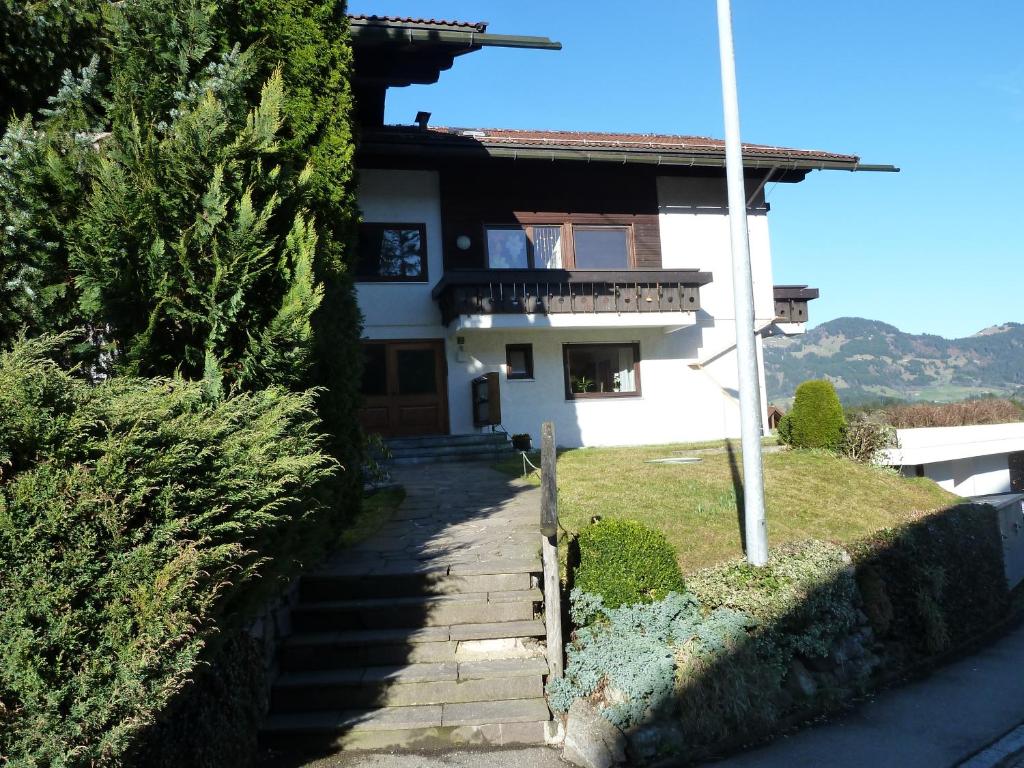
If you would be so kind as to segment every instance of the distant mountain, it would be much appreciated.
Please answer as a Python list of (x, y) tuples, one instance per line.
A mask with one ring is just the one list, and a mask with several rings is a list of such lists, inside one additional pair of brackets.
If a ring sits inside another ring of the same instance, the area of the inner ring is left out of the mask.
[(789, 402), (797, 385), (804, 380), (825, 377), (833, 382), (844, 404), (853, 405), (886, 397), (912, 401), (953, 401), (986, 394), (1005, 396), (1024, 393), (1024, 324), (1010, 323), (987, 328), (967, 338), (950, 340), (934, 335), (912, 335), (882, 322), (854, 317), (843, 317), (824, 323), (800, 336), (765, 339), (765, 366), (769, 401), (782, 405)]

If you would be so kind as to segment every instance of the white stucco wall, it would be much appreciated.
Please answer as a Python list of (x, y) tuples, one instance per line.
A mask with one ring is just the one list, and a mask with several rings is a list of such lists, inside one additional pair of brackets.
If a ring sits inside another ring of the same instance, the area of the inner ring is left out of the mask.
[[(473, 432), (470, 387), (472, 379), (486, 372), (500, 371), (502, 425), (512, 433), (527, 432), (539, 443), (540, 424), (546, 420), (554, 421), (559, 446), (651, 444), (715, 439), (739, 434), (738, 413), (734, 403), (735, 371), (729, 388), (724, 389), (715, 378), (691, 369), (686, 362), (694, 359), (700, 329), (690, 327), (669, 334), (660, 329), (633, 328), (616, 330), (516, 331), (464, 332), (464, 360), (460, 362), (454, 336), (448, 339), (449, 403), (452, 432)], [(639, 343), (641, 396), (568, 400), (565, 396), (562, 343), (632, 342)], [(535, 379), (528, 381), (505, 378), (505, 344), (529, 343), (533, 345)]]
[[(713, 282), (701, 287), (701, 309), (696, 320), (700, 329), (697, 359), (704, 364), (700, 372), (731, 396), (722, 406), (731, 411), (730, 418), (738, 423), (737, 358), (730, 230), (725, 179), (674, 177), (658, 177), (659, 216), (663, 266), (667, 268), (696, 268), (713, 274)], [(759, 193), (753, 201), (747, 217), (755, 304), (755, 324), (759, 329), (770, 325), (775, 313), (769, 229), (763, 194)], [(760, 375), (761, 415), (763, 424), (767, 423), (767, 406), (761, 337), (757, 338)]]
[[(657, 179), (664, 268), (693, 268), (713, 273), (715, 281), (701, 288), (702, 309), (689, 327), (608, 327), (614, 316), (595, 316), (595, 328), (467, 329), (444, 328), (430, 292), (442, 275), (441, 214), (438, 173), (429, 171), (360, 169), (359, 202), (365, 222), (426, 223), (429, 280), (424, 283), (358, 283), (357, 290), (365, 321), (365, 339), (446, 339), (450, 432), (472, 432), (470, 380), (488, 371), (500, 371), (503, 424), (510, 432), (528, 432), (538, 441), (541, 421), (554, 420), (559, 444), (567, 446), (641, 444), (695, 441), (739, 436), (739, 422), (730, 244), (724, 180), (667, 178)], [(641, 397), (567, 400), (564, 391), (562, 343), (619, 341), (640, 343)], [(755, 315), (761, 323), (769, 323), (774, 314), (768, 221), (759, 198), (748, 219), (755, 288)], [(505, 344), (532, 343), (535, 371), (534, 381), (510, 381), (504, 376)], [(456, 337), (466, 339), (462, 354), (457, 348)], [(762, 419), (766, 406), (762, 379)]]
[(902, 467), (903, 475), (915, 476), (917, 466), (922, 466), (925, 476), (934, 480), (945, 489), (962, 496), (974, 496), (1010, 492), (1009, 454), (1024, 450), (1024, 423), (908, 429), (897, 430), (898, 448), (887, 450), (886, 464)]
[[(1008, 454), (994, 454), (932, 463), (923, 465), (924, 475), (933, 480), (946, 490), (963, 497), (1007, 493), (1011, 490)], [(901, 471), (905, 476), (912, 477), (916, 475), (916, 466), (904, 466)]]
[(364, 315), (364, 337), (370, 339), (420, 339), (439, 338), (444, 335), (439, 311), (431, 296), (431, 289), (443, 275), (440, 198), (438, 173), (433, 171), (361, 169), (358, 200), (364, 221), (387, 223), (422, 223), (426, 225), (428, 281), (420, 283), (384, 282), (357, 282), (358, 303)]

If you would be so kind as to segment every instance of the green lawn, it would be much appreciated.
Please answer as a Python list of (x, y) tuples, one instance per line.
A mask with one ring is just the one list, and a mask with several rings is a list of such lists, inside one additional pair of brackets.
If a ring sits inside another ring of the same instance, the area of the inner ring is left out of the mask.
[[(672, 456), (697, 447), (676, 445), (629, 448), (598, 448), (567, 450), (558, 459), (559, 510), (563, 526), (573, 532), (588, 524), (593, 515), (636, 519), (664, 532), (676, 548), (684, 573), (742, 554), (739, 515), (729, 454), (698, 452), (701, 463), (682, 465), (647, 464), (644, 460)], [(927, 479), (904, 478), (890, 470), (862, 465), (823, 452), (787, 451), (764, 454), (769, 542), (773, 546), (785, 541), (812, 538), (847, 542), (913, 516), (950, 505), (958, 499)], [(521, 472), (521, 457), (498, 464), (499, 469), (517, 475)], [(735, 464), (742, 463), (737, 452)]]

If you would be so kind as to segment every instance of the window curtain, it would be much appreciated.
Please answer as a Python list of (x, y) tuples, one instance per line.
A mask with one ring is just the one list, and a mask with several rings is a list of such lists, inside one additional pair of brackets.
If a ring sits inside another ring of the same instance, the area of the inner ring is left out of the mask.
[(533, 226), (534, 260), (536, 268), (551, 269), (562, 269), (561, 248), (561, 226)]

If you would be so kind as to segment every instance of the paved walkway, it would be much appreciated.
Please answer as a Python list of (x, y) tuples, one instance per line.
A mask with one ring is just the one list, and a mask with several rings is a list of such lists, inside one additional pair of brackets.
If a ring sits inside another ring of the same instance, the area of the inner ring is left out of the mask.
[(560, 759), (560, 751), (549, 747), (529, 747), (523, 748), (481, 749), (449, 751), (442, 753), (424, 754), (398, 753), (394, 754), (347, 752), (307, 764), (302, 768), (566, 768), (572, 765)]
[(498, 472), (485, 464), (448, 462), (431, 465), (402, 466), (391, 470), (392, 478), (406, 489), (407, 497), (391, 521), (362, 543), (338, 553), (326, 566), (330, 572), (363, 575), (436, 571), (467, 575), (492, 572), (484, 564), (499, 561), (539, 560), (539, 522), (540, 488)]
[(1024, 624), (973, 655), (939, 669), (926, 679), (884, 692), (841, 719), (779, 739), (763, 747), (713, 764), (717, 768), (791, 768), (798, 765), (824, 768), (952, 768), (1024, 721)]

